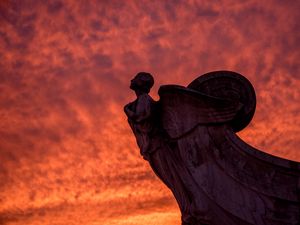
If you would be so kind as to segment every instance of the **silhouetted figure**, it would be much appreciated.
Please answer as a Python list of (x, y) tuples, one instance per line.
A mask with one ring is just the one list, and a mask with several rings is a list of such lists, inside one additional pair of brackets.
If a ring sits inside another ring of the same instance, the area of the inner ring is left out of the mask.
[(136, 75), (131, 81), (130, 88), (135, 91), (137, 98), (135, 101), (128, 104), (123, 108), (128, 117), (128, 121), (135, 135), (141, 154), (145, 160), (149, 161), (152, 168), (157, 175), (172, 191), (180, 207), (183, 221), (190, 221), (192, 217), (190, 207), (192, 199), (187, 193), (184, 186), (184, 180), (186, 180), (187, 173), (182, 177), (178, 176), (183, 174), (185, 169), (181, 164), (177, 157), (174, 147), (171, 149), (165, 134), (160, 126), (158, 118), (159, 116), (158, 111), (159, 105), (148, 94), (154, 82), (152, 75), (148, 73), (142, 72)]
[(140, 149), (142, 156), (146, 159), (148, 159), (149, 153), (154, 150), (150, 148), (150, 137), (153, 130), (154, 124), (153, 117), (153, 113), (155, 102), (148, 94), (150, 90), (154, 83), (153, 77), (148, 73), (141, 72), (136, 75), (131, 81), (130, 88), (135, 91), (137, 98), (135, 101), (128, 104), (123, 108), (128, 118), (128, 121), (137, 139), (137, 143)]
[(182, 215), (182, 225), (300, 225), (300, 163), (278, 158), (262, 152), (248, 145), (236, 136), (235, 132), (239, 131), (248, 125), (254, 114), (256, 104), (255, 93), (251, 83), (242, 75), (228, 71), (217, 71), (200, 76), (187, 87), (172, 85), (161, 86), (159, 90), (160, 100), (156, 103), (148, 94), (154, 83), (153, 77), (148, 73), (142, 72), (137, 74), (131, 82), (130, 88), (135, 91), (137, 98), (134, 102), (127, 104), (124, 109), (142, 155), (147, 160), (158, 177), (169, 187), (177, 201)]

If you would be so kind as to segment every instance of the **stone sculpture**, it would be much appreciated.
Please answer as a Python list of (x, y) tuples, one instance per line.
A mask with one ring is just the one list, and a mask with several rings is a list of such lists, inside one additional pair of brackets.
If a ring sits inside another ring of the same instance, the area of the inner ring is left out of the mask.
[(164, 85), (159, 88), (160, 101), (156, 102), (148, 94), (154, 83), (153, 77), (148, 73), (142, 72), (137, 74), (131, 82), (130, 88), (136, 92), (137, 99), (123, 107), (130, 125), (135, 136), (142, 155), (156, 174), (172, 192), (177, 201), (181, 212), (183, 225), (300, 225), (300, 163), (276, 157), (255, 149), (240, 139), (235, 133), (246, 127), (250, 122), (254, 114), (256, 103), (255, 92), (250, 82), (240, 74), (229, 71), (218, 71), (201, 75), (186, 87), (175, 85)]

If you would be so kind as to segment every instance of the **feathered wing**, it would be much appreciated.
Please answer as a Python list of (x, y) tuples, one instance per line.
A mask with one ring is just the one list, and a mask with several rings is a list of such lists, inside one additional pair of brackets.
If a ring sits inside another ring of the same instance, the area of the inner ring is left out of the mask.
[(218, 97), (227, 99), (236, 100), (243, 104), (243, 107), (235, 117), (229, 124), (236, 133), (246, 127), (251, 121), (255, 111), (256, 103), (256, 97), (254, 88), (249, 80), (242, 75), (238, 73), (231, 71), (214, 71), (202, 75), (197, 78), (190, 83), (187, 87), (194, 90), (204, 93), (210, 96)]
[(232, 121), (239, 111), (244, 106), (238, 101), (236, 101), (209, 96), (191, 89), (176, 85), (165, 85), (160, 87), (159, 92), (160, 97), (161, 117), (163, 127), (171, 138), (177, 138), (189, 132), (199, 124), (221, 124)]

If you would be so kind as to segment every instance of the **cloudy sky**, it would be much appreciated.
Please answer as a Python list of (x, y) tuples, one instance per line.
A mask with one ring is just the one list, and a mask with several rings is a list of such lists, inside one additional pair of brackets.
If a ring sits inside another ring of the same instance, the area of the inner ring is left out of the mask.
[(299, 60), (300, 56), (299, 1), (265, 0), (214, 0), (206, 1), (181, 0), (151, 1), (139, 0), (83, 1), (1, 0), (0, 5), (0, 198), (0, 224), (11, 225), (66, 225), (135, 225), (146, 224), (153, 225), (180, 225), (180, 215), (175, 201), (168, 190), (155, 176), (147, 164), (141, 157), (123, 111), (123, 106), (134, 99), (134, 95), (128, 87), (130, 79), (139, 71), (147, 71), (153, 73), (156, 82), (151, 94), (156, 100), (158, 87), (163, 84), (175, 84), (186, 85), (201, 74), (215, 70), (233, 70), (246, 76), (254, 85), (257, 96), (257, 109), (252, 123), (238, 135), (253, 146), (271, 154), (290, 159), (300, 161), (300, 71)]

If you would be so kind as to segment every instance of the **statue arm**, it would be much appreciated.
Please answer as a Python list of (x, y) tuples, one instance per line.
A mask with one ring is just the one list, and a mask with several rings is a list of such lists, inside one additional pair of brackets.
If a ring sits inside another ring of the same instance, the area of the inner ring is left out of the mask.
[(135, 111), (132, 108), (132, 103), (127, 104), (124, 108), (124, 110), (129, 119), (130, 119), (138, 123), (150, 117), (151, 113), (151, 101), (150, 96), (146, 95), (144, 95), (137, 98), (137, 105)]
[(138, 116), (136, 119), (136, 122), (140, 122), (150, 117), (151, 115), (151, 98), (150, 96), (145, 94), (145, 95), (140, 96), (138, 99), (138, 103), (136, 108), (136, 112)]
[(136, 114), (132, 109), (132, 104), (134, 103), (130, 103), (124, 106), (124, 111), (128, 118), (130, 119), (134, 119), (135, 116), (136, 118)]

